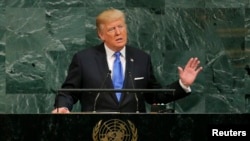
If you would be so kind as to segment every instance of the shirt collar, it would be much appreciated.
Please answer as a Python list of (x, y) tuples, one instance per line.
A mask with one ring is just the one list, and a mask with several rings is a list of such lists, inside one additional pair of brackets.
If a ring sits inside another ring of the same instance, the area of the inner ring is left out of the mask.
[[(115, 52), (109, 48), (108, 47), (105, 43), (104, 45), (107, 57), (109, 58), (113, 57), (113, 56)], [(120, 49), (121, 56), (125, 58), (125, 47), (126, 47), (125, 45), (122, 49), (121, 51)]]

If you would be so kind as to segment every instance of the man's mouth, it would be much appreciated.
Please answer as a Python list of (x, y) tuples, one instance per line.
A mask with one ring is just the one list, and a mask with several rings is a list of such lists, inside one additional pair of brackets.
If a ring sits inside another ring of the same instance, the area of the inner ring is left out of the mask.
[(115, 41), (119, 42), (123, 40), (122, 38), (115, 39), (117, 40)]

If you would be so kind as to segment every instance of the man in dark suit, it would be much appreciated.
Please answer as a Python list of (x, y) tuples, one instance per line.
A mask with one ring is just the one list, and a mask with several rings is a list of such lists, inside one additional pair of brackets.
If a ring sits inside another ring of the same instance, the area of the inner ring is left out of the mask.
[[(154, 76), (150, 56), (141, 50), (131, 47), (127, 43), (127, 30), (124, 13), (122, 11), (115, 9), (108, 9), (99, 14), (96, 19), (96, 24), (98, 36), (104, 42), (99, 45), (80, 51), (74, 55), (68, 70), (68, 74), (66, 79), (62, 86), (63, 89), (97, 89), (101, 88), (114, 89), (158, 89), (163, 87), (157, 82)], [(57, 95), (54, 106), (56, 107), (51, 113), (69, 113), (72, 109), (74, 104), (79, 100), (81, 104), (81, 111), (84, 112), (90, 111), (105, 112), (146, 112), (145, 106), (145, 102), (150, 104), (155, 103), (165, 103), (185, 97), (191, 93), (190, 87), (196, 78), (198, 74), (203, 68), (199, 66), (200, 62), (197, 58), (190, 58), (190, 59), (184, 68), (178, 67), (179, 75), (179, 79), (165, 88), (175, 89), (175, 96), (164, 93), (121, 93), (118, 98), (114, 92), (104, 93), (96, 93), (96, 94), (85, 92), (62, 92)], [(115, 53), (119, 53), (118, 57), (113, 56)], [(117, 62), (119, 65), (119, 71), (117, 71)]]

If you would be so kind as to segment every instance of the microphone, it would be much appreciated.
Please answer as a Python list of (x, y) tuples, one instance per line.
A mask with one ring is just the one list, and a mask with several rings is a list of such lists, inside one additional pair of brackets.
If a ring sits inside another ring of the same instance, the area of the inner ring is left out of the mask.
[[(137, 93), (135, 92), (134, 94), (137, 106), (136, 104), (137, 107), (136, 112), (137, 113), (139, 113), (139, 103)], [(129, 76), (131, 81), (132, 87), (134, 90), (135, 88), (135, 87), (133, 79), (131, 72), (129, 72)]]
[[(101, 85), (100, 89), (102, 89), (104, 86), (108, 77), (110, 76), (111, 72), (111, 71), (110, 69), (107, 73), (105, 78), (102, 84)], [(96, 113), (96, 107), (97, 101), (100, 95), (100, 93), (99, 91), (95, 98), (93, 110), (94, 113)]]

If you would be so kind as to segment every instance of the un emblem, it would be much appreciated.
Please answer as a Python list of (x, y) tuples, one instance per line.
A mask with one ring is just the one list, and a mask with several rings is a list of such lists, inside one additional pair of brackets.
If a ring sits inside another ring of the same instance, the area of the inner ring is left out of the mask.
[(137, 141), (138, 137), (137, 132), (137, 130), (132, 122), (128, 120), (125, 122), (121, 120), (117, 119), (113, 119), (103, 122), (101, 120), (97, 123), (93, 129), (92, 136), (93, 140), (96, 141)]

